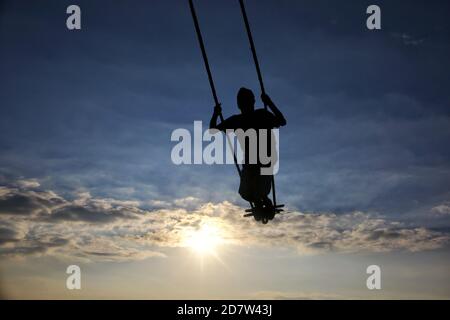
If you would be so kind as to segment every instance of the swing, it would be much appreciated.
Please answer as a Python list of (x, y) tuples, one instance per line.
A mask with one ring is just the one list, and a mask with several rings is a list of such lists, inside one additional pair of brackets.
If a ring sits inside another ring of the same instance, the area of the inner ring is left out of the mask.
[[(272, 199), (273, 206), (270, 208), (264, 210), (268, 213), (261, 216), (254, 204), (255, 203), (249, 202), (251, 208), (244, 211), (248, 213), (243, 216), (245, 217), (249, 217), (253, 216), (258, 222), (260, 220), (263, 224), (267, 224), (275, 215), (281, 213), (283, 210), (284, 204), (277, 204), (276, 199), (275, 181), (273, 174), (271, 177)], [(202, 36), (195, 9), (193, 4), (193, 0), (189, 0), (190, 8), (197, 36), (203, 59), (215, 105), (220, 105), (215, 88)], [(256, 69), (262, 95), (265, 94), (265, 90), (256, 51), (251, 32), (243, 0), (239, 0), (241, 10), (248, 37), (253, 58)], [(242, 173), (237, 160), (236, 154), (233, 152), (234, 163), (240, 177), (241, 177)], [(225, 120), (220, 112), (219, 117), (222, 123)], [(232, 147), (228, 135), (226, 135), (229, 146)], [(267, 105), (265, 103), (263, 108), (267, 109)]]

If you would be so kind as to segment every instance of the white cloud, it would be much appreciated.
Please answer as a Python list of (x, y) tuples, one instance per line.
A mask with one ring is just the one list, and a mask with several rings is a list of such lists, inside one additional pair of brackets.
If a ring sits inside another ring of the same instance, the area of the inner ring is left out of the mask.
[(37, 188), (41, 185), (40, 184), (36, 179), (22, 179), (24, 180), (19, 180), (17, 181), (17, 185), (22, 188)]
[[(417, 251), (438, 249), (448, 244), (450, 238), (448, 234), (419, 227), (408, 227), (398, 222), (360, 212), (353, 212), (345, 214), (324, 213), (306, 214), (299, 212), (286, 213), (278, 216), (267, 225), (263, 225), (250, 218), (243, 218), (244, 209), (228, 202), (202, 204), (194, 197), (175, 200), (170, 208), (151, 210), (140, 209), (138, 201), (124, 201), (108, 198), (93, 198), (89, 193), (80, 193), (76, 199), (72, 200), (65, 199), (50, 191), (22, 190), (11, 188), (3, 188), (4, 192), (0, 196), (0, 223), (1, 231), (0, 254), (9, 256), (44, 255), (106, 261), (138, 260), (150, 257), (164, 257), (168, 248), (184, 247), (186, 243), (186, 235), (196, 231), (204, 224), (216, 226), (222, 245), (241, 246), (288, 248), (296, 251), (300, 254), (312, 254), (326, 252), (384, 252), (400, 250)], [(195, 210), (189, 207), (196, 205)]]
[(424, 38), (417, 38), (409, 34), (403, 33), (391, 33), (392, 38), (401, 39), (404, 45), (409, 46), (409, 45), (416, 46), (423, 44), (425, 40)]
[(188, 197), (180, 198), (181, 199), (176, 199), (173, 201), (175, 206), (179, 207), (188, 208), (193, 208), (197, 207), (202, 203), (201, 199), (195, 197), (189, 196)]
[(434, 207), (431, 209), (431, 213), (436, 215), (439, 216), (446, 216), (450, 215), (450, 203), (445, 203)]

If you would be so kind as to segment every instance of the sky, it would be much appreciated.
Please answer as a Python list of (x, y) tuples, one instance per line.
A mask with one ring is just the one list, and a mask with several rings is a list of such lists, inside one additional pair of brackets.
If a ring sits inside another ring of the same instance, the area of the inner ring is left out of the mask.
[[(280, 168), (276, 178), (278, 200), (286, 205), (286, 211), (265, 226), (242, 216), (247, 205), (238, 195), (239, 178), (232, 165), (174, 165), (170, 156), (175, 143), (169, 139), (176, 128), (192, 130), (194, 121), (208, 123), (214, 106), (187, 0), (153, 1), (18, 1), (2, 0), (0, 10), (0, 297), (16, 299), (168, 299), (172, 298), (305, 299), (450, 299), (450, 104), (450, 26), (448, 1), (329, 1), (245, 0), (267, 92), (287, 118), (287, 126), (280, 129)], [(238, 113), (235, 96), (240, 87), (250, 87), (259, 97), (259, 86), (237, 0), (194, 1), (224, 116)], [(74, 263), (82, 269), (82, 290), (66, 290), (66, 268)], [(379, 264), (382, 274), (382, 290), (366, 289), (366, 267)], [(66, 29), (66, 8), (73, 3), (81, 7), (81, 30)], [(366, 29), (366, 7), (376, 3), (381, 9), (381, 30)]]

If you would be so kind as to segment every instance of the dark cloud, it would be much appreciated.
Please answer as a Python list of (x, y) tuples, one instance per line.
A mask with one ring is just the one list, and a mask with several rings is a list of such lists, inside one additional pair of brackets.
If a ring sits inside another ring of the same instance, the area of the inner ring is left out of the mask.
[(9, 214), (26, 215), (30, 215), (34, 213), (41, 208), (42, 208), (42, 204), (34, 198), (20, 194), (15, 194), (7, 197), (0, 200), (0, 214)]
[(53, 211), (49, 217), (49, 221), (80, 221), (96, 223), (106, 223), (111, 222), (119, 218), (124, 216), (121, 212), (114, 210), (106, 211), (93, 208), (73, 205), (69, 205)]
[(331, 250), (332, 248), (332, 243), (330, 242), (315, 242), (308, 245), (311, 248), (316, 249), (320, 249)]
[[(11, 215), (33, 215), (41, 213), (48, 213), (51, 209), (63, 204), (64, 200), (58, 197), (54, 193), (40, 192), (36, 192), (32, 190), (21, 189), (17, 189), (13, 187), (2, 187), (4, 194), (0, 194), (0, 214)], [(34, 184), (31, 188), (35, 188)]]
[(120, 201), (112, 199), (91, 199), (89, 194), (81, 194), (81, 198), (73, 201), (59, 197), (55, 193), (38, 190), (17, 189), (13, 187), (3, 187), (4, 196), (0, 196), (0, 214), (11, 215), (28, 215), (39, 221), (55, 222), (62, 221), (75, 221), (95, 223), (108, 223), (120, 218), (127, 219), (133, 219), (135, 214), (140, 210), (129, 207), (135, 203), (127, 201)]
[(55, 237), (48, 239), (29, 239), (28, 240), (26, 236), (24, 239), (16, 239), (16, 245), (12, 247), (0, 247), (0, 255), (11, 256), (18, 256), (37, 255), (46, 254), (50, 249), (55, 248), (62, 247), (68, 244), (70, 240), (64, 239), (66, 238)]
[(0, 227), (0, 245), (2, 245), (9, 242), (14, 242), (18, 241), (17, 236), (18, 236), (18, 232), (17, 232), (13, 229), (8, 228), (4, 227)]
[(33, 245), (29, 246), (19, 246), (4, 248), (0, 248), (0, 255), (9, 256), (24, 256), (36, 254), (42, 254), (46, 252), (47, 251), (47, 247), (46, 246), (36, 245)]
[(398, 232), (394, 230), (375, 230), (367, 236), (367, 239), (369, 240), (373, 240), (388, 239), (386, 240), (392, 239), (396, 239), (401, 238), (402, 235), (401, 232)]

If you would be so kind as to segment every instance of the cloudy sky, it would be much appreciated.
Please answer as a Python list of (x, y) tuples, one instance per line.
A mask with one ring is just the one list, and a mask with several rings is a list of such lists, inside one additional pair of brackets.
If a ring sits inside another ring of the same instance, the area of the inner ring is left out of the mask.
[[(238, 178), (233, 165), (174, 165), (171, 161), (171, 132), (178, 128), (193, 129), (193, 120), (209, 122), (213, 103), (195, 35), (187, 1), (76, 1), (82, 12), (82, 30), (69, 32), (66, 27), (66, 8), (74, 1), (0, 1), (0, 296), (10, 298), (250, 298), (322, 299), (333, 298), (450, 298), (450, 96), (450, 30), (448, 1), (375, 1), (382, 9), (382, 30), (370, 31), (366, 28), (366, 8), (374, 1), (300, 1), (246, 0), (267, 91), (286, 116), (288, 125), (280, 130), (280, 169), (276, 178), (278, 197), (287, 206), (287, 212), (264, 226), (242, 216), (246, 203), (237, 196)], [(258, 95), (258, 84), (237, 0), (195, 1), (218, 93), (226, 116), (237, 112), (235, 97), (240, 86), (252, 88)], [(66, 268), (73, 263), (82, 269), (82, 290), (66, 290)], [(378, 264), (382, 271), (382, 290), (366, 289), (366, 266)]]

